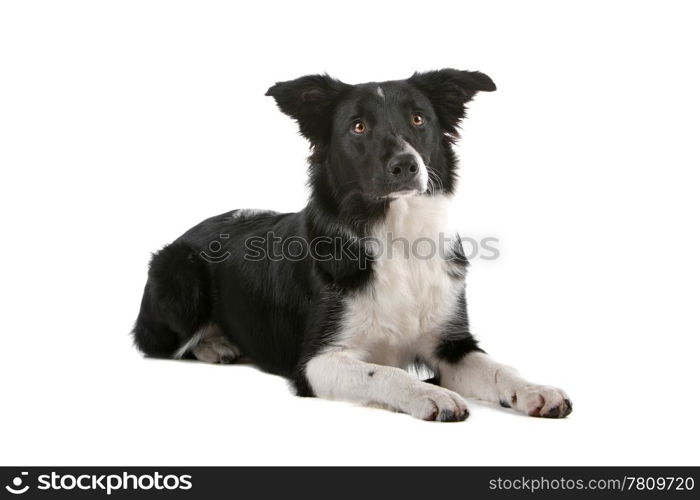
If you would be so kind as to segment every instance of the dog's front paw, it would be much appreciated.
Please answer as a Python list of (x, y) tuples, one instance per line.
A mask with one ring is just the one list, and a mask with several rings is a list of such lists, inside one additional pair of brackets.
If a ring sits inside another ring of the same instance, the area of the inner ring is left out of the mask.
[(401, 410), (417, 418), (430, 421), (453, 422), (465, 420), (469, 415), (466, 403), (457, 393), (448, 390), (437, 386), (428, 386), (410, 398), (403, 406)]
[(512, 403), (513, 407), (525, 413), (529, 416), (551, 418), (563, 418), (569, 415), (572, 410), (572, 404), (568, 395), (562, 390), (554, 387), (538, 385), (526, 385), (515, 392)]

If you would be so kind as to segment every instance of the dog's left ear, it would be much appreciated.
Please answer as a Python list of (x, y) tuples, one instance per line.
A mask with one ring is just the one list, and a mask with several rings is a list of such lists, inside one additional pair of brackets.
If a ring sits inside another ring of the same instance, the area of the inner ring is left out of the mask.
[(430, 100), (435, 110), (442, 127), (445, 132), (451, 135), (456, 135), (459, 122), (465, 116), (466, 110), (465, 105), (472, 100), (476, 93), (480, 91), (496, 91), (496, 86), (490, 77), (483, 73), (476, 71), (465, 71), (453, 69), (440, 70), (414, 74), (408, 81), (426, 95)]
[(310, 75), (286, 82), (279, 82), (269, 88), (265, 95), (273, 97), (281, 111), (297, 121), (301, 133), (314, 144), (325, 141), (329, 138), (331, 131), (333, 110), (341, 95), (352, 86), (325, 75)]

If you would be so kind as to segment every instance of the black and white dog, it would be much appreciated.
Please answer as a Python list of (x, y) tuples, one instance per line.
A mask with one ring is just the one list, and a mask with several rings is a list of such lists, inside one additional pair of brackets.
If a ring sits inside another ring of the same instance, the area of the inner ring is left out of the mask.
[[(153, 256), (140, 310), (133, 332), (137, 347), (149, 356), (174, 358), (191, 357), (207, 362), (230, 363), (243, 355), (264, 370), (291, 378), (299, 395), (349, 401), (401, 411), (425, 420), (460, 421), (469, 415), (463, 396), (501, 404), (532, 416), (563, 418), (572, 411), (571, 401), (561, 389), (529, 383), (513, 369), (493, 361), (479, 346), (469, 330), (465, 296), (466, 257), (448, 217), (448, 208), (456, 186), (456, 157), (453, 148), (466, 105), (478, 91), (495, 91), (495, 83), (484, 73), (447, 69), (415, 74), (407, 80), (349, 85), (321, 74), (275, 84), (268, 91), (283, 112), (296, 120), (312, 147), (309, 170), (311, 194), (307, 207), (295, 214), (240, 209), (204, 220)], [(414, 364), (429, 369), (436, 377), (423, 382), (405, 370)], [(447, 248), (438, 252), (417, 252), (417, 242)]]

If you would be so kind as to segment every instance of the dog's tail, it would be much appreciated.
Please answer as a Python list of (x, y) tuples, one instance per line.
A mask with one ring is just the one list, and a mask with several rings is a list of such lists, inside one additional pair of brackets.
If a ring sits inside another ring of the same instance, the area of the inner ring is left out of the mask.
[(175, 242), (154, 254), (151, 260), (139, 314), (132, 332), (135, 344), (145, 355), (165, 358), (172, 357), (190, 340), (195, 333), (208, 324), (211, 316), (212, 302), (211, 280), (206, 263), (195, 249), (183, 242)]

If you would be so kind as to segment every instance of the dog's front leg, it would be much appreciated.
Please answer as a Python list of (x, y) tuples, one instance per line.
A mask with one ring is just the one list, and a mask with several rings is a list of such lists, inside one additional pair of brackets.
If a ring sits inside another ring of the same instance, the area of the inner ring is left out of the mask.
[(417, 380), (402, 369), (364, 362), (351, 352), (340, 350), (322, 352), (306, 363), (305, 375), (315, 395), (322, 398), (340, 400), (373, 406), (379, 406), (403, 412), (424, 420), (453, 421), (460, 421), (467, 418), (468, 412), (465, 401), (455, 392)]
[(496, 362), (483, 352), (474, 351), (467, 354), (456, 363), (441, 362), (439, 370), (440, 374), (440, 385), (467, 397), (472, 397), (500, 404), (505, 407), (510, 407), (532, 416), (555, 418), (564, 418), (572, 411), (572, 404), (565, 392), (557, 388), (535, 384), (523, 379), (515, 369)]

